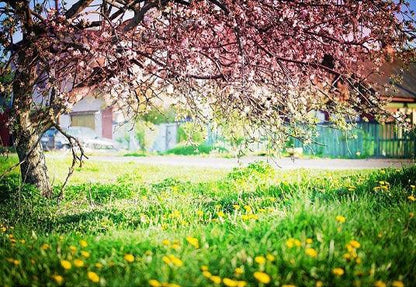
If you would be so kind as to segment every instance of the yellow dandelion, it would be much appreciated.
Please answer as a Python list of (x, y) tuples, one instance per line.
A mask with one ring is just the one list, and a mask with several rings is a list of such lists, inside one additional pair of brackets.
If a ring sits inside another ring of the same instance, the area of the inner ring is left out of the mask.
[(203, 265), (200, 267), (201, 271), (208, 271), (209, 269), (207, 265)]
[(42, 250), (45, 250), (50, 249), (50, 245), (45, 243), (45, 245), (44, 243), (41, 247)]
[(252, 208), (248, 205), (245, 205), (244, 208), (247, 213), (248, 213), (252, 212)]
[(223, 211), (218, 211), (217, 214), (217, 216), (221, 218), (225, 217), (225, 215)]
[(18, 259), (14, 260), (13, 259), (13, 264), (16, 266), (20, 265), (20, 260), (16, 260)]
[(259, 265), (263, 265), (267, 262), (266, 261), (265, 257), (261, 256), (256, 256), (255, 258), (255, 262), (259, 264)]
[(243, 268), (239, 267), (238, 267), (236, 268), (235, 268), (234, 272), (236, 275), (240, 275), (244, 273), (244, 272)]
[(84, 248), (88, 246), (88, 243), (84, 240), (80, 240), (80, 242), (79, 242), (82, 248), (83, 247)]
[(385, 283), (382, 281), (379, 280), (374, 283), (374, 287), (386, 287), (387, 286), (386, 283)]
[(173, 243), (171, 247), (173, 247), (171, 248), (178, 250), (176, 249), (180, 249), (180, 244), (178, 243)]
[(95, 283), (98, 283), (100, 279), (100, 278), (97, 274), (97, 273), (91, 271), (90, 270), (87, 274), (89, 280)]
[(192, 237), (188, 236), (189, 237), (186, 237), (187, 242), (191, 245), (196, 248), (199, 248), (199, 242), (197, 238)]
[(75, 266), (79, 268), (84, 266), (84, 262), (83, 261), (79, 259), (75, 259), (73, 263), (74, 263)]
[(204, 213), (202, 210), (198, 210), (197, 213), (198, 216), (201, 217), (205, 214)]
[(60, 262), (62, 267), (66, 270), (67, 270), (71, 269), (72, 265), (69, 261), (65, 260), (61, 260), (61, 262)]
[(169, 246), (171, 244), (170, 240), (166, 239), (165, 238), (162, 242), (163, 245), (165, 246)]
[(214, 284), (220, 284), (222, 280), (221, 279), (219, 276), (211, 276), (210, 279)]
[(306, 241), (307, 244), (312, 244), (313, 242), (314, 241), (310, 238), (307, 238)]
[(344, 274), (344, 270), (341, 268), (334, 268), (332, 271), (332, 273), (336, 276), (340, 277), (341, 276)]
[(316, 250), (312, 248), (306, 248), (305, 250), (305, 254), (309, 256), (314, 258), (317, 257), (318, 254)]
[(233, 208), (236, 210), (239, 210), (240, 208), (240, 206), (236, 204), (234, 206), (233, 204)]
[(64, 280), (62, 276), (60, 275), (53, 275), (52, 277), (57, 284), (60, 285), (62, 284)]
[(322, 287), (323, 286), (323, 282), (321, 281), (317, 281), (315, 285), (315, 287)]
[(337, 222), (341, 223), (345, 223), (346, 219), (344, 216), (340, 215), (337, 215), (339, 216), (335, 216), (337, 217), (335, 218)]
[(416, 197), (412, 195), (411, 195), (407, 197), (409, 200), (413, 202), (416, 201)]
[(275, 256), (269, 253), (266, 255), (266, 259), (271, 262), (273, 262), (275, 260)]
[(271, 279), (269, 275), (268, 274), (263, 272), (257, 271), (256, 273), (255, 271), (253, 275), (255, 279), (261, 283), (266, 284), (270, 283)]
[(174, 257), (171, 259), (173, 264), (174, 265), (178, 267), (181, 267), (183, 264), (182, 260), (176, 257)]
[(90, 257), (90, 253), (86, 251), (81, 251), (81, 255), (86, 258)]
[(294, 247), (294, 243), (292, 238), (288, 239), (286, 242), (286, 246), (289, 248), (293, 248)]
[(289, 284), (286, 284), (282, 285), (282, 287), (297, 287), (295, 285)]
[(232, 287), (237, 287), (238, 285), (238, 281), (230, 279), (231, 278), (225, 278), (223, 279), (223, 283), (225, 286)]
[(103, 264), (102, 264), (98, 262), (98, 263), (95, 264), (95, 267), (99, 269), (103, 268)]
[(347, 261), (351, 260), (351, 254), (349, 253), (345, 253), (343, 256), (343, 258), (347, 260)]
[(349, 243), (349, 245), (350, 245), (354, 248), (360, 248), (360, 246), (361, 246), (359, 242), (355, 240), (351, 240)]
[(404, 287), (404, 283), (402, 281), (396, 280), (394, 282), (393, 280), (392, 286), (395, 287)]
[(237, 287), (245, 287), (247, 284), (247, 282), (245, 281), (238, 281), (237, 283)]
[(128, 263), (130, 263), (134, 262), (135, 258), (132, 254), (126, 254), (125, 253), (124, 258)]
[(161, 287), (162, 285), (158, 280), (152, 279), (148, 281), (149, 285), (152, 287)]
[(69, 246), (69, 248), (72, 254), (74, 254), (77, 250), (78, 249), (74, 246), (73, 245)]
[(209, 278), (213, 275), (208, 271), (203, 271), (202, 274), (204, 277)]

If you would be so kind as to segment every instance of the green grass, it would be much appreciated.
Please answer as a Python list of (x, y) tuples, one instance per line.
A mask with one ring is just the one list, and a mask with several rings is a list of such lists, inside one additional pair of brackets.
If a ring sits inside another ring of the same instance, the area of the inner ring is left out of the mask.
[[(416, 279), (416, 203), (411, 200), (415, 194), (416, 168), (363, 171), (322, 171), (296, 170), (287, 172), (277, 171), (262, 163), (231, 171), (190, 168), (144, 166), (131, 163), (88, 162), (82, 172), (77, 171), (62, 201), (44, 200), (34, 188), (26, 186), (20, 188), (17, 174), (0, 180), (0, 286), (56, 286), (62, 278), (61, 286), (163, 286), (218, 286), (285, 286), (373, 286), (380, 280), (388, 286), (399, 286), (398, 280), (406, 286), (414, 286)], [(67, 161), (55, 159), (49, 162), (49, 169), (57, 175), (64, 174)], [(61, 263), (71, 262), (71, 268), (66, 270)], [(75, 267), (76, 259), (84, 262), (82, 267)], [(260, 283), (261, 278), (270, 279), (270, 283)], [(217, 285), (213, 282), (219, 279), (221, 283)]]

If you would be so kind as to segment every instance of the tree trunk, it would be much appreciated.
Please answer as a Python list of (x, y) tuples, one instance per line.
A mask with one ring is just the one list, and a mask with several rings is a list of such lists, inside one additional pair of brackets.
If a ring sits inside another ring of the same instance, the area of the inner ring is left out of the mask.
[(36, 186), (41, 191), (44, 196), (50, 197), (52, 194), (52, 190), (49, 181), (45, 159), (39, 140), (40, 134), (33, 130), (30, 129), (26, 130), (21, 130), (15, 133), (15, 145), (19, 160), (21, 162), (20, 167), (22, 182), (32, 184)]
[(43, 195), (48, 197), (52, 195), (52, 190), (49, 181), (45, 159), (40, 142), (40, 138), (45, 129), (47, 122), (44, 116), (45, 110), (42, 104), (34, 104), (34, 91), (36, 76), (36, 67), (28, 64), (24, 54), (21, 54), (19, 59), (22, 67), (26, 67), (23, 69), (21, 68), (16, 71), (13, 87), (12, 120), (12, 130), (14, 138), (14, 143), (19, 159), (22, 182), (32, 184), (36, 186), (41, 191)]

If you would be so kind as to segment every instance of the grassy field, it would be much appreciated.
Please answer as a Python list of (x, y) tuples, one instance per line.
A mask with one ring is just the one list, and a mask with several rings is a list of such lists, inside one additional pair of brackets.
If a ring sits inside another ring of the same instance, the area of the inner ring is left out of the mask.
[[(241, 286), (376, 286), (416, 286), (416, 189), (416, 168), (363, 171), (320, 171), (296, 170), (288, 172), (277, 171), (263, 163), (252, 164), (248, 167), (230, 171), (193, 168), (144, 166), (133, 163), (90, 162), (82, 170), (76, 172), (62, 200), (45, 200), (34, 188), (27, 186), (20, 187), (17, 172), (12, 173), (0, 181), (0, 286)], [(67, 170), (68, 160), (55, 159), (48, 164), (58, 183)], [(0, 161), (3, 170), (16, 159), (11, 157)]]

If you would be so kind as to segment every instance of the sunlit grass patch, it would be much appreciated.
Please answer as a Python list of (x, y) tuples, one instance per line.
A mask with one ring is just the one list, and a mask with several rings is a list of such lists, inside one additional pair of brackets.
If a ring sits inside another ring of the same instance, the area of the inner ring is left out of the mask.
[[(287, 172), (277, 171), (261, 162), (220, 175), (214, 172), (208, 181), (173, 176), (169, 169), (151, 167), (141, 176), (136, 176), (134, 171), (123, 167), (111, 177), (107, 174), (91, 170), (97, 181), (91, 182), (80, 176), (67, 190), (62, 201), (46, 201), (34, 190), (26, 187), (18, 191), (18, 182), (7, 179), (1, 187), (7, 186), (8, 197), (0, 203), (1, 224), (0, 229), (0, 286), (264, 286), (402, 286), (411, 286), (416, 280), (416, 238), (416, 203), (410, 199), (415, 193), (416, 168), (369, 171), (318, 171), (298, 170)], [(107, 171), (106, 163), (91, 162), (93, 169), (101, 165)], [(63, 163), (55, 163), (58, 170)]]

